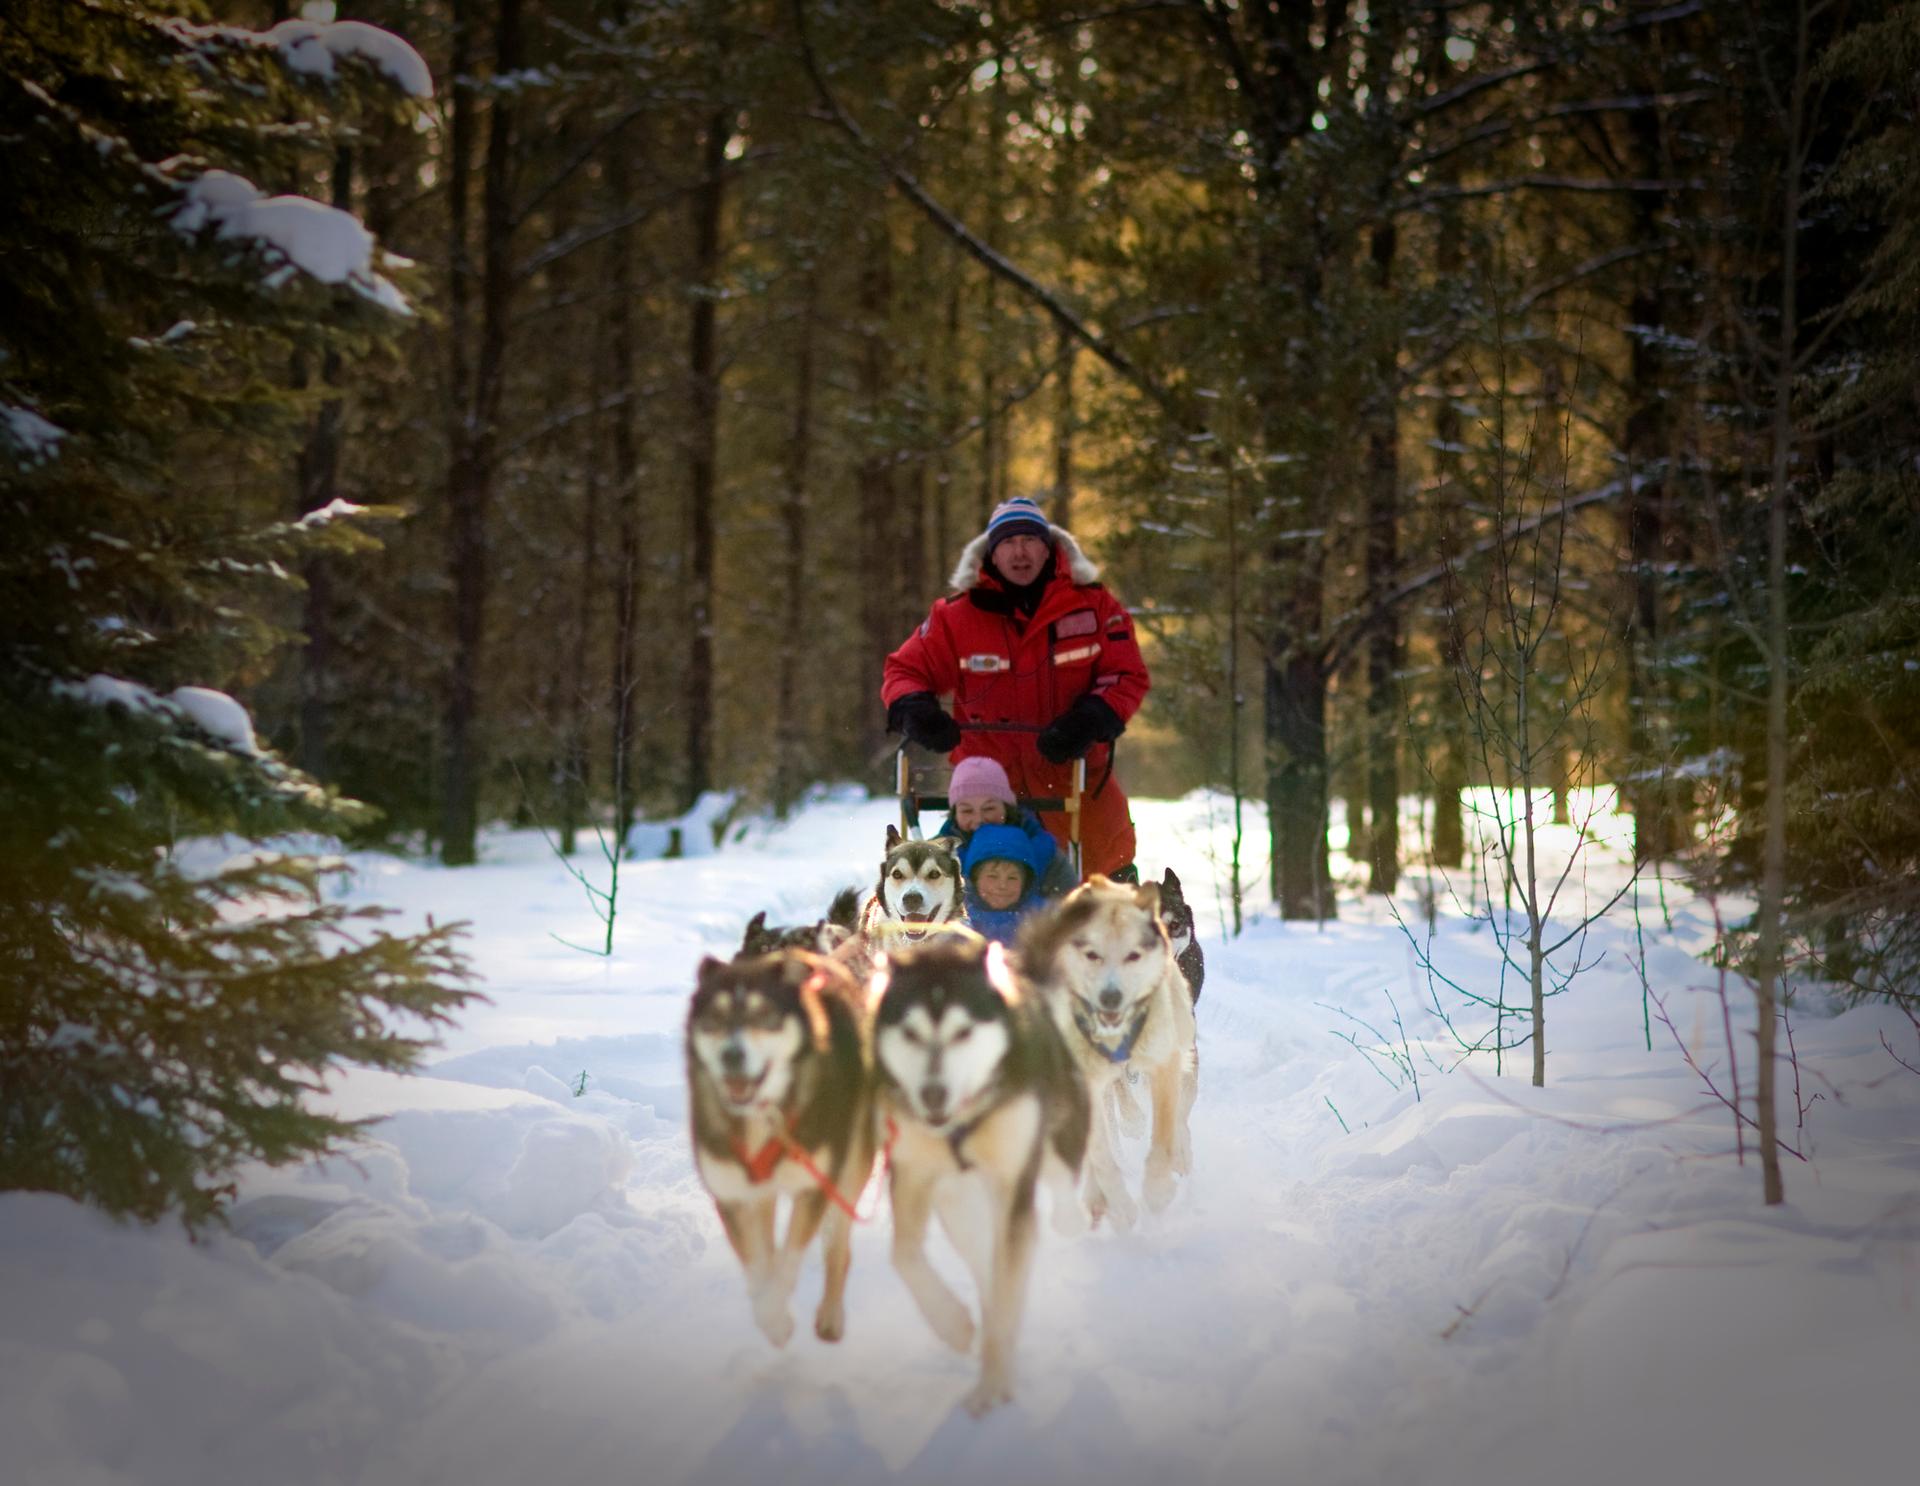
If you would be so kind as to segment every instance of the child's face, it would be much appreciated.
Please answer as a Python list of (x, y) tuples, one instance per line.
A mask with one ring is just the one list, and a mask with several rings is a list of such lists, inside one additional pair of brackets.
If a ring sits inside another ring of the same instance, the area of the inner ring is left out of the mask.
[(1009, 908), (1019, 901), (1024, 889), (1024, 876), (1019, 866), (1013, 862), (1004, 860), (989, 860), (977, 869), (974, 879), (976, 892), (987, 906), (996, 910)]
[(1007, 808), (1004, 802), (996, 798), (953, 801), (955, 822), (962, 831), (970, 833), (982, 824), (1005, 824), (1007, 819)]

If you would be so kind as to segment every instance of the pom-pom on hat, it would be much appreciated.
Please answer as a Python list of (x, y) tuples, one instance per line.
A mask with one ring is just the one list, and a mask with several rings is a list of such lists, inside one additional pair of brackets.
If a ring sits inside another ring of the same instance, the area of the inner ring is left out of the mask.
[(971, 756), (961, 760), (954, 766), (947, 792), (950, 805), (968, 801), (1000, 800), (1010, 807), (1017, 805), (1017, 799), (1003, 766), (991, 757)]
[(986, 526), (986, 549), (989, 555), (1002, 540), (1015, 535), (1034, 535), (1051, 545), (1052, 535), (1050, 525), (1039, 505), (1032, 498), (1022, 496), (1003, 501), (994, 510)]

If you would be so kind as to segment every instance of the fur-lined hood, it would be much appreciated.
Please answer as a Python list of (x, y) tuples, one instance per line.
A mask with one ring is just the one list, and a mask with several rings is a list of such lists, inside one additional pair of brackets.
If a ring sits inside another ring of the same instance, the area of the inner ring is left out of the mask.
[[(1072, 535), (1063, 528), (1049, 522), (1049, 531), (1057, 552), (1066, 554), (1068, 575), (1074, 583), (1083, 585), (1098, 582), (1100, 568), (1086, 555)], [(950, 579), (950, 589), (967, 592), (981, 582), (987, 554), (987, 535), (983, 533), (974, 538), (964, 549)]]

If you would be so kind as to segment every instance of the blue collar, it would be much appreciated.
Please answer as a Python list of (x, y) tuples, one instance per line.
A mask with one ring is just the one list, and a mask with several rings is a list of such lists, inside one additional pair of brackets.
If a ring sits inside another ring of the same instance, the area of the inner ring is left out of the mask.
[(1110, 1049), (1099, 1040), (1079, 997), (1075, 995), (1072, 1010), (1075, 1024), (1092, 1047), (1114, 1064), (1126, 1062), (1141, 1033), (1152, 1006), (1151, 1000), (1144, 1001), (1125, 1037), (1118, 1046)]

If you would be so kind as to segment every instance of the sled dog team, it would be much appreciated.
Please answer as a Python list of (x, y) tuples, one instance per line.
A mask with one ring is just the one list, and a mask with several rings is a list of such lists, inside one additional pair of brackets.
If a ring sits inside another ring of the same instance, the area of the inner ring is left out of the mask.
[[(964, 1354), (980, 1339), (980, 1374), (965, 1403), (977, 1415), (1012, 1398), (1013, 1360), (1037, 1232), (1036, 1186), (1048, 1183), (1055, 1229), (1071, 1235), (1104, 1218), (1125, 1229), (1138, 1215), (1119, 1161), (1116, 1121), (1137, 1132), (1146, 1122), (1130, 1086), (1144, 1082), (1153, 1116), (1141, 1194), (1151, 1210), (1165, 1208), (1192, 1161), (1187, 1119), (1196, 1093), (1195, 1004), (1197, 949), (1177, 878), (1136, 887), (1095, 876), (1025, 922), (1012, 950), (967, 928), (959, 851), (950, 839), (904, 840), (891, 830), (877, 885), (857, 902), (844, 893), (830, 919), (805, 930), (770, 930), (757, 914), (738, 957), (703, 961), (689, 1010), (686, 1045), (695, 1163), (744, 1271), (755, 1322), (776, 1346), (792, 1336), (790, 1302), (805, 1249), (821, 1235), (826, 1282), (813, 1327), (828, 1342), (844, 1335), (844, 1292), (857, 1205), (876, 1165), (882, 1166), (893, 1218), (892, 1262), (937, 1338)], [(924, 1243), (935, 1216), (967, 1267), (979, 1296), (979, 1321), (928, 1262)], [(776, 1203), (791, 1200), (785, 1235), (776, 1232)]]

